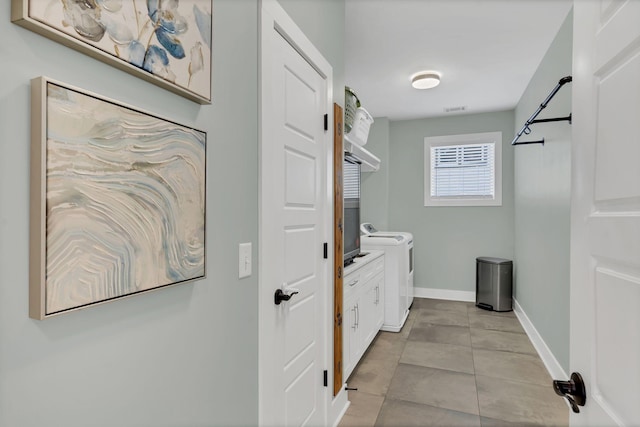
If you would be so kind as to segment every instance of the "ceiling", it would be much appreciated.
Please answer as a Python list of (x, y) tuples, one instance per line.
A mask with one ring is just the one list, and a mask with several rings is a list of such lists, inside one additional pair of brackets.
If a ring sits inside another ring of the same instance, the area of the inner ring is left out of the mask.
[[(346, 0), (345, 84), (354, 90), (366, 110), (374, 117), (387, 117), (391, 120), (400, 120), (505, 110), (514, 108), (571, 8), (572, 0)], [(434, 89), (418, 90), (411, 87), (411, 75), (424, 70), (435, 70), (441, 73), (441, 84)], [(463, 111), (445, 112), (463, 106)], [(558, 81), (549, 83), (550, 91)]]

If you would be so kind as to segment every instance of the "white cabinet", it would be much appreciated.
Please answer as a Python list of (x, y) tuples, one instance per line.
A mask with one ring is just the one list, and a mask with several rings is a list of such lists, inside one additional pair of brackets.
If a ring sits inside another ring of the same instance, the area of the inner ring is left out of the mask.
[(344, 311), (344, 317), (345, 321), (343, 329), (343, 356), (344, 378), (348, 377), (357, 363), (359, 353), (362, 339), (361, 328), (359, 328), (358, 315), (359, 306), (361, 301), (358, 295), (345, 300)]
[(384, 321), (384, 253), (380, 251), (372, 251), (367, 255), (357, 259), (353, 264), (345, 268), (345, 276), (343, 282), (344, 290), (343, 319), (343, 378), (347, 379), (360, 359), (379, 331)]

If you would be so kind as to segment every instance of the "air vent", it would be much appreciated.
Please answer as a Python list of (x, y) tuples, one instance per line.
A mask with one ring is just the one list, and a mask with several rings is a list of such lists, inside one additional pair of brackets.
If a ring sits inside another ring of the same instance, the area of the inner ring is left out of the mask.
[(448, 107), (444, 108), (444, 111), (447, 113), (461, 112), (466, 111), (467, 107), (465, 106), (457, 106), (455, 107)]

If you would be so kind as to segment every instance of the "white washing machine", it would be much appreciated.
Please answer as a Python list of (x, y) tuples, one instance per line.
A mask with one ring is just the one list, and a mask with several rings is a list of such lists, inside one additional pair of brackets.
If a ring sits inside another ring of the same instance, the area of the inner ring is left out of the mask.
[(411, 233), (405, 232), (379, 232), (371, 223), (362, 223), (361, 228), (361, 247), (362, 251), (373, 250), (382, 250), (385, 254), (385, 280), (384, 323), (381, 329), (385, 331), (399, 332), (407, 319), (414, 295), (413, 266), (413, 237)]

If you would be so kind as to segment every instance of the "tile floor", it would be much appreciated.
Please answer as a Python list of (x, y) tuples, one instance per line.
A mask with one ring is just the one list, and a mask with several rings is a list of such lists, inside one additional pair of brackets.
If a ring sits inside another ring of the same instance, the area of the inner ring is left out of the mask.
[(409, 317), (402, 331), (398, 333), (380, 332), (361, 360), (348, 381), (348, 386), (359, 390), (349, 392), (350, 406), (339, 427), (362, 426), (524, 426), (528, 425), (569, 426), (569, 409), (562, 399), (555, 394), (551, 385), (552, 380), (513, 312), (497, 313), (479, 309), (472, 303), (415, 298)]

